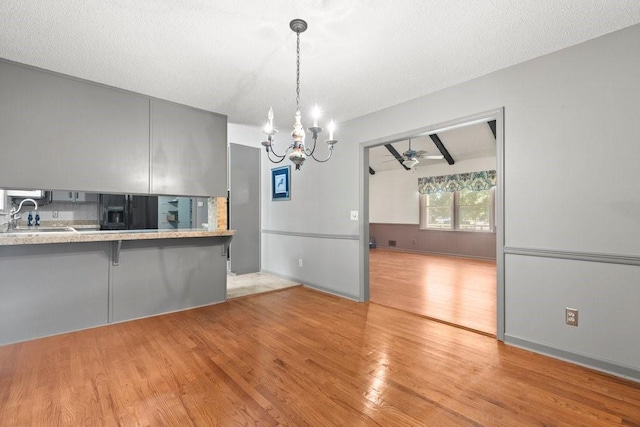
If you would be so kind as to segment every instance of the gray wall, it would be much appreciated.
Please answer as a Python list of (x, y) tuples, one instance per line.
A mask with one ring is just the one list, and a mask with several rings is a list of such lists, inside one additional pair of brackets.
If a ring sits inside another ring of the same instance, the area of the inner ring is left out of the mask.
[[(433, 253), (467, 257), (490, 259), (496, 259), (496, 233), (457, 231), (427, 230), (420, 230), (419, 224), (391, 224), (369, 223), (370, 236), (375, 237), (378, 248), (390, 248), (415, 252)], [(396, 245), (392, 248), (388, 241), (394, 241)]]
[[(327, 163), (318, 163), (308, 159), (300, 171), (291, 170), (291, 201), (271, 201), (270, 181), (267, 176), (276, 165), (269, 163), (262, 156), (263, 168), (262, 193), (263, 198), (262, 235), (263, 271), (277, 274), (325, 291), (353, 299), (360, 299), (358, 266), (359, 240), (358, 221), (350, 221), (350, 211), (358, 209), (358, 168), (353, 166), (358, 157), (357, 146), (347, 139), (343, 140), (339, 131), (334, 134), (339, 141), (332, 159)], [(320, 146), (320, 158), (324, 157), (326, 148)], [(280, 138), (280, 144), (286, 141), (286, 136)], [(303, 267), (299, 266), (299, 259), (303, 259)]]
[[(359, 293), (357, 261), (359, 245), (358, 238), (358, 221), (349, 220), (351, 210), (358, 210), (358, 171), (349, 155), (349, 142), (339, 141), (333, 158), (328, 163), (320, 164), (308, 159), (301, 171), (291, 170), (292, 197), (290, 201), (271, 201), (270, 170), (281, 165), (269, 163), (263, 150), (261, 150), (261, 252), (261, 270), (294, 280), (319, 289), (353, 299), (359, 299)], [(228, 123), (229, 142), (261, 148), (260, 143), (266, 138), (259, 127)], [(286, 131), (277, 135), (277, 149), (281, 152), (291, 143)], [(292, 126), (294, 118), (292, 113), (290, 119), (274, 124), (281, 130)], [(326, 153), (326, 147), (320, 146), (317, 150), (322, 158)], [(357, 144), (350, 149), (358, 159)], [(299, 267), (299, 259), (303, 259), (303, 267)], [(334, 134), (340, 140), (340, 130)], [(344, 254), (353, 254), (354, 258)]]
[[(349, 212), (360, 205), (359, 185), (365, 181), (366, 168), (355, 167), (359, 158), (367, 159), (363, 144), (501, 107), (505, 110), (504, 184), (506, 321), (505, 341), (606, 370), (640, 379), (640, 341), (632, 325), (640, 325), (640, 309), (629, 307), (630, 301), (640, 301), (640, 226), (640, 200), (637, 195), (640, 123), (640, 48), (640, 24), (594, 40), (341, 124), (336, 132), (338, 143), (333, 159), (327, 164), (308, 163), (292, 176), (292, 201), (270, 203), (268, 181), (263, 183), (263, 269), (316, 284), (329, 291), (359, 299), (367, 298), (358, 283), (361, 274), (359, 259), (364, 248), (350, 237), (360, 235), (358, 221), (349, 221)], [(563, 317), (566, 306), (580, 309), (580, 327), (565, 326)], [(306, 257), (303, 269), (296, 266), (299, 257)], [(367, 211), (360, 213), (360, 220), (367, 222)]]

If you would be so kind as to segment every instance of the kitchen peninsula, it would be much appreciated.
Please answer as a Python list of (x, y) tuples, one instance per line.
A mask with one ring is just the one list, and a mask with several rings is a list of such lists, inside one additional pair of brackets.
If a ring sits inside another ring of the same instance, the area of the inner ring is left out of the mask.
[(234, 232), (230, 230), (187, 229), (181, 230), (72, 231), (37, 233), (0, 233), (0, 345), (200, 306), (226, 301), (226, 251)]
[[(48, 189), (56, 191), (75, 190), (69, 194), (91, 193), (197, 197), (213, 200), (227, 200), (227, 120), (226, 116), (0, 59), (0, 145), (5, 159), (0, 170), (0, 189)], [(71, 229), (58, 231), (30, 230), (0, 234), (0, 345), (222, 302), (226, 299), (226, 253), (234, 231), (226, 230), (226, 216), (223, 226), (211, 219), (207, 228), (167, 230), (119, 230), (115, 231)], [(83, 203), (77, 196), (66, 203)]]

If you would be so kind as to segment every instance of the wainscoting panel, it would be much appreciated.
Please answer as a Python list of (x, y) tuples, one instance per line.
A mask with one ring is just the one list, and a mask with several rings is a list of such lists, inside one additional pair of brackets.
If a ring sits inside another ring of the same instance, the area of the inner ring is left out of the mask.
[(496, 233), (457, 231), (427, 230), (420, 230), (418, 224), (398, 224), (370, 223), (370, 234), (376, 241), (377, 247), (411, 251), (488, 259), (496, 259)]

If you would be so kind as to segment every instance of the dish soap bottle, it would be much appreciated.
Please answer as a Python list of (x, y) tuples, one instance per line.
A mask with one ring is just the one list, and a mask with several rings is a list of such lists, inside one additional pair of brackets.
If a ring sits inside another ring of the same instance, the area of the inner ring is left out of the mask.
[(28, 220), (28, 226), (32, 226), (33, 224), (32, 225), (33, 217), (31, 212), (30, 210), (27, 218)]
[(40, 216), (38, 211), (36, 211), (35, 220), (35, 226), (40, 226)]

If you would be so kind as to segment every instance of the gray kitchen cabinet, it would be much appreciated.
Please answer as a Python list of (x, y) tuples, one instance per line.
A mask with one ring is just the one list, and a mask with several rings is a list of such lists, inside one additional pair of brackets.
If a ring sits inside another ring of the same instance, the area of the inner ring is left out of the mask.
[(98, 193), (92, 193), (73, 191), (68, 191), (54, 190), (52, 192), (51, 201), (73, 202), (77, 202), (98, 203)]
[(110, 244), (106, 242), (91, 242), (89, 243), (76, 243), (10, 246), (0, 246), (0, 339), (0, 345), (107, 324), (108, 320), (108, 277)]
[(151, 193), (160, 195), (223, 196), (227, 194), (227, 120), (225, 116), (168, 102), (151, 99)]
[(99, 192), (149, 193), (149, 99), (143, 96), (5, 61), (0, 61), (0, 145), (2, 149), (0, 160), (0, 188), (45, 188), (60, 189), (69, 188)]
[(118, 264), (111, 267), (111, 322), (117, 322), (226, 301), (226, 256), (223, 250), (229, 238), (218, 238), (168, 239), (161, 242), (144, 240), (130, 241), (123, 241)]
[(121, 251), (116, 253), (117, 241), (43, 244), (0, 245), (0, 345), (89, 328), (132, 319), (226, 301), (226, 252), (231, 236), (208, 238), (188, 238), (121, 241)]

